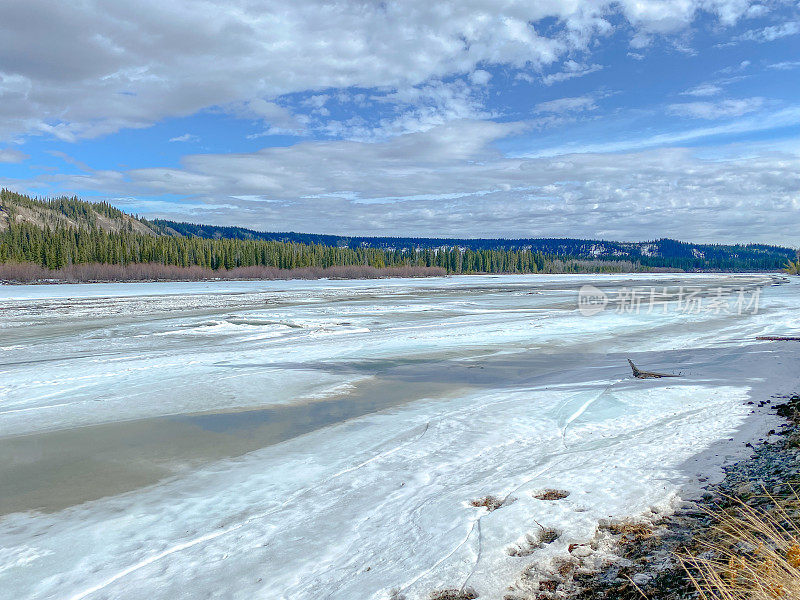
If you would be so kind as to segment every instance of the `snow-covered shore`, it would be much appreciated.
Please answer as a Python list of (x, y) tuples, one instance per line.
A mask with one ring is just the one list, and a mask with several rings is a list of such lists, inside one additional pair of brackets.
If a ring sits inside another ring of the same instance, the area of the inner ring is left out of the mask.
[[(506, 587), (531, 562), (547, 560), (591, 536), (599, 519), (668, 510), (679, 494), (696, 489), (700, 478), (719, 476), (722, 463), (740, 456), (745, 441), (760, 437), (773, 426), (771, 416), (752, 413), (748, 401), (796, 389), (798, 349), (794, 345), (754, 342), (756, 336), (800, 331), (798, 283), (763, 288), (758, 314), (705, 310), (689, 313), (674, 309), (634, 312), (614, 308), (586, 318), (576, 310), (578, 288), (589, 282), (611, 292), (630, 286), (692, 285), (707, 291), (772, 283), (768, 276), (666, 275), (593, 277), (587, 276), (453, 278), (431, 281), (134, 284), (65, 290), (63, 286), (2, 289), (1, 310), (0, 450), (34, 437), (45, 456), (50, 437), (77, 430), (90, 442), (98, 429), (161, 419), (182, 424), (204, 411), (206, 421), (190, 421), (205, 440), (254, 437), (269, 441), (261, 448), (232, 449), (202, 463), (162, 455), (163, 476), (138, 489), (44, 512), (18, 510), (0, 519), (0, 587), (16, 598), (291, 598), (382, 599), (396, 591), (411, 600), (426, 598), (432, 590), (469, 584), (484, 598), (501, 598)], [(229, 419), (245, 408), (250, 421), (268, 406), (270, 420), (300, 403), (308, 407), (309, 426), (296, 436)], [(11, 455), (2, 475), (11, 477), (48, 468), (42, 457)], [(631, 380), (625, 357), (648, 369), (680, 371), (681, 379)], [(521, 552), (538, 523), (558, 531), (559, 539), (540, 549)], [(135, 447), (116, 457), (120, 472), (152, 458)], [(324, 409), (349, 398), (365, 404), (361, 416), (340, 415)], [(542, 488), (562, 488), (571, 494), (557, 503), (534, 498)], [(469, 503), (489, 494), (507, 501), (492, 513)]]

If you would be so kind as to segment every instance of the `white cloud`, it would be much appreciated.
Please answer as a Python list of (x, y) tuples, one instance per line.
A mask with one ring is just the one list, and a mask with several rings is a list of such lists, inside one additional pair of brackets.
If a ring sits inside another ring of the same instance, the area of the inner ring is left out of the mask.
[(470, 81), (477, 85), (484, 85), (488, 84), (492, 77), (491, 73), (484, 70), (478, 69), (470, 74)]
[(538, 103), (535, 107), (535, 111), (539, 113), (570, 113), (594, 110), (597, 108), (594, 97), (590, 96), (581, 96), (579, 97), (569, 97)]
[(19, 163), (27, 160), (30, 156), (18, 150), (11, 148), (7, 148), (3, 149), (0, 149), (0, 163)]
[(668, 106), (668, 111), (674, 115), (693, 118), (706, 119), (716, 119), (734, 117), (740, 116), (757, 110), (764, 105), (765, 99), (760, 97), (751, 97), (753, 98), (735, 99), (729, 99), (716, 102), (693, 102), (672, 104)]
[(572, 60), (569, 60), (564, 63), (564, 69), (560, 72), (549, 74), (542, 77), (542, 81), (545, 85), (549, 85), (578, 77), (582, 77), (589, 74), (603, 69), (603, 66), (598, 64), (582, 64)]
[(260, 98), (257, 98), (246, 102), (234, 103), (225, 107), (231, 112), (240, 116), (263, 121), (267, 127), (264, 131), (257, 134), (249, 135), (248, 138), (256, 138), (271, 135), (281, 135), (285, 134), (298, 135), (303, 134), (309, 118), (303, 115), (299, 116), (293, 115), (287, 108)]
[(370, 101), (380, 104), (390, 105), (394, 108), (392, 116), (380, 119), (375, 123), (367, 123), (364, 119), (357, 117), (344, 121), (328, 120), (320, 127), (321, 131), (333, 137), (361, 141), (375, 141), (392, 136), (425, 131), (453, 120), (468, 120), (487, 119), (497, 116), (485, 110), (483, 106), (483, 89), (471, 87), (463, 80), (457, 79), (451, 82), (432, 81), (422, 85), (401, 88), (387, 93), (375, 94), (369, 97)]
[(665, 236), (704, 241), (756, 241), (800, 244), (800, 156), (748, 148), (723, 149), (706, 159), (710, 151), (668, 148), (614, 154), (589, 152), (538, 158), (507, 158), (493, 148), (494, 141), (519, 132), (524, 125), (459, 120), (424, 132), (399, 136), (380, 143), (344, 141), (308, 142), (246, 154), (188, 156), (179, 169), (139, 169), (122, 172), (95, 172), (82, 177), (58, 176), (59, 186), (95, 190), (118, 197), (136, 197), (145, 200), (165, 194), (187, 195), (191, 210), (177, 203), (161, 210), (153, 207), (149, 215), (269, 229), (355, 234), (494, 236), (563, 236), (644, 239)]
[(683, 95), (687, 95), (701, 97), (717, 95), (722, 92), (722, 88), (718, 85), (706, 83), (697, 86), (680, 93)]
[(776, 70), (792, 70), (800, 67), (800, 61), (785, 61), (781, 62), (775, 63), (768, 65), (768, 68)]
[[(800, 106), (791, 106), (780, 110), (767, 113), (763, 112), (723, 123), (638, 137), (628, 137), (613, 141), (585, 142), (581, 144), (570, 144), (545, 148), (532, 152), (521, 153), (516, 155), (520, 157), (535, 158), (558, 156), (571, 153), (610, 153), (631, 152), (637, 150), (666, 147), (709, 140), (716, 137), (740, 135), (756, 132), (766, 132), (800, 125)], [(778, 142), (772, 142), (777, 146)]]
[(737, 39), (743, 41), (770, 42), (785, 37), (800, 34), (800, 21), (790, 21), (778, 25), (770, 26), (759, 29), (750, 30), (739, 36)]
[(173, 143), (176, 142), (194, 142), (199, 141), (200, 138), (198, 136), (188, 133), (186, 133), (179, 136), (174, 137), (169, 139), (169, 142)]
[[(3, 59), (0, 68), (0, 137), (9, 138), (20, 133), (42, 133), (67, 141), (104, 135), (128, 127), (145, 127), (163, 118), (186, 116), (211, 107), (249, 111), (266, 120), (275, 131), (300, 131), (305, 124), (279, 111), (273, 100), (288, 93), (333, 89), (390, 87), (405, 88), (472, 73), (481, 81), (483, 66), (500, 65), (540, 73), (574, 54), (587, 51), (600, 37), (610, 35), (614, 18), (620, 14), (632, 25), (634, 35), (668, 35), (687, 28), (700, 10), (712, 12), (723, 26), (733, 23), (752, 3), (748, 0), (573, 0), (569, 2), (513, 0), (500, 4), (486, 0), (471, 2), (412, 0), (400, 3), (312, 0), (288, 3), (283, 0), (145, 0), (135, 3), (60, 2), (31, 0), (0, 3), (0, 35), (3, 40)], [(565, 68), (543, 78), (549, 84), (590, 73), (601, 66), (567, 60)], [(549, 17), (559, 25), (541, 34), (535, 24)]]
[(747, 18), (759, 18), (764, 16), (770, 12), (770, 8), (764, 5), (760, 4), (753, 4), (746, 11), (744, 16)]
[(733, 73), (737, 73), (745, 70), (751, 65), (751, 61), (745, 60), (737, 64), (733, 65), (720, 69), (717, 73), (725, 75), (729, 75)]

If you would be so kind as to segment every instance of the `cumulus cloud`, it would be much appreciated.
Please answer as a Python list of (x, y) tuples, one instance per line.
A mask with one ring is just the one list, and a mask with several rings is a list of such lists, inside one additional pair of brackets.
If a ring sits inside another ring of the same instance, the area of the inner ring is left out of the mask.
[(470, 74), (470, 81), (477, 85), (484, 85), (488, 84), (492, 77), (491, 73), (482, 69), (478, 69)]
[[(601, 66), (567, 60), (564, 69), (556, 66), (568, 56), (588, 50), (596, 37), (610, 35), (616, 15), (626, 19), (637, 35), (666, 35), (686, 28), (701, 10), (711, 13), (724, 25), (732, 24), (750, 7), (750, 0), (576, 0), (569, 2), (535, 2), (515, 0), (499, 4), (485, 0), (467, 3), (412, 0), (400, 3), (312, 0), (290, 3), (280, 0), (142, 0), (136, 3), (54, 2), (50, 0), (8, 0), (0, 4), (0, 138), (22, 133), (42, 133), (67, 141), (104, 135), (125, 128), (145, 127), (164, 118), (190, 115), (209, 107), (251, 111), (276, 131), (301, 131), (303, 123), (281, 112), (274, 100), (286, 94), (314, 90), (387, 87), (406, 88), (453, 76), (472, 75), (474, 85), (487, 80), (485, 65), (503, 65), (542, 74), (549, 67), (560, 68), (543, 79), (549, 84), (588, 74)], [(545, 31), (536, 25), (547, 17), (557, 25)]]
[(693, 102), (672, 104), (668, 106), (668, 111), (672, 114), (679, 116), (701, 119), (719, 119), (723, 118), (736, 117), (756, 111), (764, 105), (765, 99), (760, 97), (751, 97), (753, 98), (735, 99), (729, 99), (718, 102)]
[(612, 154), (591, 152), (536, 158), (508, 158), (493, 148), (495, 141), (524, 129), (524, 124), (502, 124), (483, 121), (460, 121), (376, 143), (349, 141), (307, 142), (245, 154), (188, 156), (179, 169), (137, 169), (124, 172), (97, 171), (83, 176), (58, 176), (59, 185), (99, 191), (119, 197), (156, 198), (165, 194), (185, 196), (187, 202), (151, 208), (149, 215), (252, 227), (270, 230), (295, 230), (350, 234), (494, 236), (566, 236), (643, 239), (667, 236), (698, 240), (800, 243), (800, 196), (800, 158), (794, 154), (738, 155), (721, 151), (708, 160), (691, 149), (669, 148)]
[(332, 137), (360, 141), (381, 140), (393, 136), (426, 131), (432, 128), (451, 121), (464, 120), (491, 119), (496, 115), (484, 109), (483, 97), (485, 93), (482, 88), (475, 89), (460, 78), (449, 82), (434, 80), (423, 85), (406, 87), (387, 92), (372, 94), (361, 102), (380, 106), (386, 105), (391, 107), (391, 116), (380, 118), (373, 122), (369, 122), (358, 116), (343, 121), (337, 120), (328, 120), (318, 126), (319, 130)]
[(298, 117), (294, 115), (286, 108), (274, 102), (270, 102), (260, 98), (240, 103), (235, 103), (227, 108), (232, 112), (238, 115), (263, 121), (267, 125), (267, 129), (262, 133), (255, 136), (282, 134), (298, 134), (303, 132), (307, 118), (302, 116)]

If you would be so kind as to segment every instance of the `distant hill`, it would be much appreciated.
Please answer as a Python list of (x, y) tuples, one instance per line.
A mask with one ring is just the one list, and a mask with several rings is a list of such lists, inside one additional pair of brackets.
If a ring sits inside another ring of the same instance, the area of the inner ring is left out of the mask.
[(695, 244), (666, 239), (643, 242), (624, 242), (560, 238), (489, 239), (345, 236), (283, 232), (262, 232), (240, 227), (228, 227), (146, 219), (127, 214), (107, 203), (94, 203), (75, 198), (35, 199), (6, 190), (0, 190), (0, 262), (18, 261), (38, 263), (47, 268), (84, 263), (127, 264), (144, 262), (215, 269), (248, 266), (271, 266), (282, 268), (344, 266), (349, 265), (441, 267), (452, 273), (473, 272), (609, 272), (662, 269), (692, 271), (739, 271), (780, 270), (797, 255), (794, 249), (762, 244), (734, 245)]
[(160, 232), (212, 239), (266, 240), (347, 248), (377, 248), (389, 250), (419, 250), (452, 247), (475, 250), (529, 250), (551, 256), (584, 260), (630, 261), (645, 266), (689, 270), (721, 270), (726, 271), (777, 270), (782, 268), (797, 255), (794, 249), (779, 246), (758, 244), (737, 245), (693, 244), (665, 238), (647, 242), (623, 242), (566, 238), (534, 238), (514, 239), (492, 238), (433, 238), (409, 237), (344, 236), (287, 232), (264, 232), (238, 227), (202, 225), (164, 220), (154, 220), (149, 224)]
[(95, 227), (107, 232), (116, 232), (127, 231), (144, 234), (161, 235), (148, 221), (127, 214), (105, 202), (95, 203), (84, 201), (77, 198), (60, 198), (41, 200), (35, 199), (3, 189), (0, 193), (0, 231), (8, 229), (10, 223), (29, 224), (44, 228), (64, 227), (87, 230)]

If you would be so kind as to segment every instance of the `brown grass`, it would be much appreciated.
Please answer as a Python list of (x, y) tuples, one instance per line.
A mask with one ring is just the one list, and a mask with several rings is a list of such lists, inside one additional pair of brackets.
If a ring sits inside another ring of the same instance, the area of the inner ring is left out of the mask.
[(767, 509), (756, 509), (736, 500), (733, 507), (712, 514), (717, 520), (708, 539), (699, 540), (699, 553), (685, 553), (678, 556), (703, 600), (800, 600), (800, 530), (797, 525), (800, 520), (800, 502), (794, 492), (790, 498), (776, 499), (770, 496), (773, 506)]
[(482, 507), (487, 508), (488, 511), (491, 512), (503, 506), (505, 501), (495, 496), (489, 495), (487, 496), (470, 501), (470, 505), (474, 507)]
[(560, 533), (556, 530), (551, 528), (542, 528), (539, 533), (538, 537), (538, 541), (542, 544), (549, 544), (555, 541), (560, 537)]
[(625, 536), (632, 539), (637, 538), (642, 539), (650, 536), (653, 532), (653, 527), (647, 524), (630, 521), (616, 521), (609, 524), (608, 528), (613, 534)]
[(572, 575), (576, 571), (579, 566), (579, 562), (573, 558), (567, 558), (559, 557), (553, 560), (553, 564), (554, 568), (558, 575), (564, 579), (566, 579)]
[(446, 270), (436, 267), (396, 267), (378, 268), (362, 265), (284, 269), (256, 266), (214, 270), (201, 268), (197, 266), (183, 267), (153, 263), (138, 263), (126, 265), (103, 264), (97, 263), (71, 265), (57, 270), (50, 270), (33, 263), (1, 263), (0, 268), (0, 281), (19, 283), (58, 282), (68, 283), (134, 281), (266, 280), (305, 279), (374, 279), (394, 277), (426, 277), (446, 275)]
[(551, 489), (546, 489), (539, 492), (533, 494), (533, 498), (540, 500), (552, 501), (564, 499), (570, 495), (570, 492), (565, 490)]

